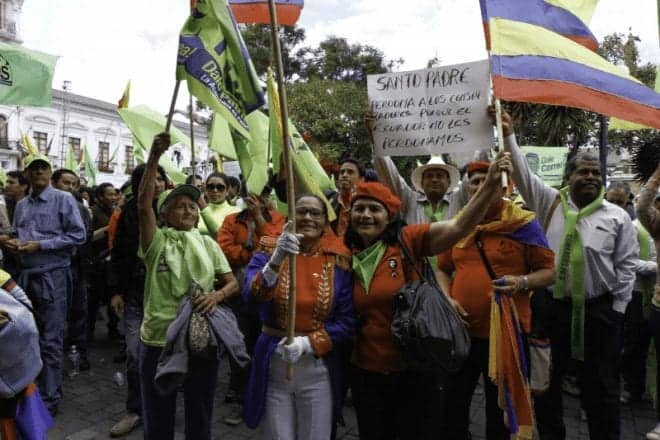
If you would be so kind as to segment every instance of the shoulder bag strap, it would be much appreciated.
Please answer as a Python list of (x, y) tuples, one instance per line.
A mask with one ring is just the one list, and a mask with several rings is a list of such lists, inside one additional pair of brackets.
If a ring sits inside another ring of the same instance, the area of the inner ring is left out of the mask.
[(475, 243), (480, 256), (488, 273), (492, 280), (494, 280), (498, 278), (491, 266), (483, 248), (483, 244), (481, 240), (481, 234), (482, 233), (478, 232), (475, 238)]
[(559, 194), (558, 194), (555, 199), (551, 205), (547, 215), (543, 224), (543, 228), (544, 232), (547, 232), (548, 227), (555, 210), (560, 203), (561, 200)]

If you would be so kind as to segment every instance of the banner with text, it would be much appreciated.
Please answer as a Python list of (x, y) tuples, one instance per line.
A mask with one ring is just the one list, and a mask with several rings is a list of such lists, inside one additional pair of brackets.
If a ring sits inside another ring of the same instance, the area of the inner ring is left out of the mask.
[(406, 72), (387, 73), (368, 76), (368, 91), (370, 106), (376, 117), (374, 132), (375, 151), (377, 155), (406, 156), (466, 152), (490, 148), (493, 142), (493, 128), (487, 112), (490, 89), (488, 60), (449, 66)]
[(547, 184), (554, 187), (559, 187), (562, 183), (568, 152), (568, 147), (563, 147), (559, 146), (553, 147), (523, 146), (521, 147), (531, 171), (538, 176)]

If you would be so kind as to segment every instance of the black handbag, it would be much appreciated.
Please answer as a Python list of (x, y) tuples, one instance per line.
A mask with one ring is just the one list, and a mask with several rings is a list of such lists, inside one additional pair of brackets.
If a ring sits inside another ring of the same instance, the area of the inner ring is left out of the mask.
[(422, 273), (418, 269), (400, 234), (398, 238), (404, 265), (413, 266), (420, 279), (406, 283), (395, 296), (393, 317), (391, 329), (395, 341), (401, 350), (403, 358), (410, 370), (422, 373), (432, 373), (438, 377), (445, 377), (449, 374), (457, 372), (467, 358), (470, 350), (470, 338), (464, 323), (436, 282), (430, 263), (425, 257)]

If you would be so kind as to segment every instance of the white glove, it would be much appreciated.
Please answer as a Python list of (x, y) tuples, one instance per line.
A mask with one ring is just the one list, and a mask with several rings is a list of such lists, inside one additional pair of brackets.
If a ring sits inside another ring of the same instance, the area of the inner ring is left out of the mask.
[(289, 231), (293, 224), (290, 220), (285, 226), (283, 231), (277, 240), (275, 249), (268, 263), (275, 266), (280, 266), (285, 257), (292, 254), (296, 256), (299, 252), (300, 246), (300, 239), (304, 236), (301, 234), (294, 234)]
[(295, 363), (305, 354), (310, 354), (314, 353), (308, 336), (296, 336), (291, 344), (286, 345), (286, 337), (279, 342), (275, 351), (281, 356), (284, 361), (291, 364)]

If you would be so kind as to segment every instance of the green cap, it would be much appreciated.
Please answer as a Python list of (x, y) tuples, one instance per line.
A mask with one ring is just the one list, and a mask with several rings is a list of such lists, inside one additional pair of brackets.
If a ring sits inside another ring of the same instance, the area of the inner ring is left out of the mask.
[(26, 158), (24, 165), (26, 170), (27, 169), (34, 163), (39, 161), (44, 162), (52, 169), (52, 165), (48, 156), (41, 154), (37, 154), (35, 155), (31, 155)]
[(160, 213), (163, 206), (169, 201), (180, 195), (185, 195), (189, 197), (196, 203), (201, 196), (201, 192), (196, 186), (188, 184), (178, 185), (175, 189), (165, 191), (162, 193), (160, 195), (157, 202), (157, 212)]

